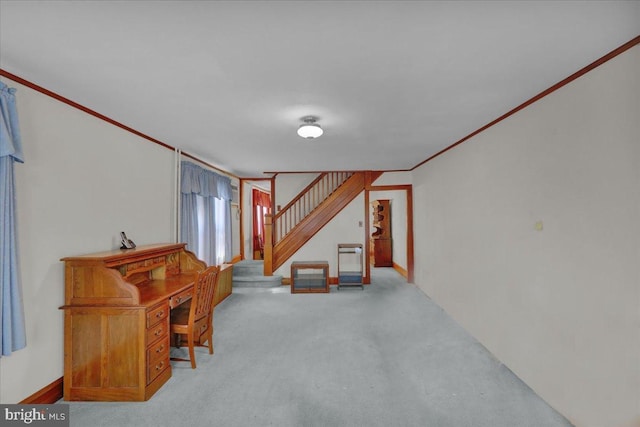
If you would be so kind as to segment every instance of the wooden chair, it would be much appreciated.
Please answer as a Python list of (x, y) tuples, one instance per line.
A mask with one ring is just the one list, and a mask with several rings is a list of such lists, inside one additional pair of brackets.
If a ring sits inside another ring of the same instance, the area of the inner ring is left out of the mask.
[[(213, 354), (213, 324), (214, 298), (219, 276), (219, 266), (212, 266), (199, 273), (195, 281), (192, 299), (171, 311), (170, 324), (170, 331), (173, 345), (179, 348), (184, 342), (185, 336), (189, 351), (190, 359), (176, 358), (170, 360), (190, 361), (192, 369), (196, 369), (195, 352), (195, 346), (209, 347), (209, 354)], [(205, 341), (209, 345), (204, 345)]]

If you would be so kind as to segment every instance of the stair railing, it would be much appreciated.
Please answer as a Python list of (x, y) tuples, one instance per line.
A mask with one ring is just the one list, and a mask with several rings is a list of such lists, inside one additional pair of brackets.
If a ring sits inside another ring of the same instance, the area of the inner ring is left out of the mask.
[(353, 172), (329, 172), (327, 173), (322, 173), (303, 190), (290, 202), (272, 218), (273, 230), (272, 241), (274, 245), (280, 241), (289, 233), (306, 217), (315, 209), (342, 184), (353, 175)]

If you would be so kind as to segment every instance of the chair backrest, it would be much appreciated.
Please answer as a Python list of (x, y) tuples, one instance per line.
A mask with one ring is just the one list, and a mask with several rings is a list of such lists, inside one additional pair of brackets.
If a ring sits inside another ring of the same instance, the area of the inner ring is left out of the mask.
[(215, 288), (216, 288), (219, 270), (219, 266), (210, 266), (199, 273), (194, 284), (194, 290), (192, 298), (189, 323), (193, 323), (207, 316), (212, 312), (214, 301)]

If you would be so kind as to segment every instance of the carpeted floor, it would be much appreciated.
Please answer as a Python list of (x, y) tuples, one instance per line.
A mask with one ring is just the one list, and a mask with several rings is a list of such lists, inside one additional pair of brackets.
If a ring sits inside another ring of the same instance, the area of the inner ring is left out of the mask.
[(118, 426), (219, 426), (223, 427), (268, 426), (290, 427), (327, 426), (537, 427), (571, 426), (568, 421), (551, 408), (416, 287), (408, 284), (392, 268), (372, 268), (373, 283), (363, 289), (332, 290), (330, 294), (290, 294), (288, 287), (264, 290), (248, 288), (236, 289), (215, 311), (215, 355), (209, 356), (205, 348), (197, 349), (197, 370), (192, 370), (187, 362), (172, 362), (174, 376), (146, 403), (114, 403), (74, 402), (69, 405), (71, 426), (83, 427)]

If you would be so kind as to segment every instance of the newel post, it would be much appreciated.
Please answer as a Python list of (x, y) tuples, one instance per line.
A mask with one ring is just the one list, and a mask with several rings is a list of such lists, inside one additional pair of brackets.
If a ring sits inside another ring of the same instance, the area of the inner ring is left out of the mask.
[(264, 221), (265, 240), (264, 243), (264, 276), (273, 276), (273, 267), (272, 258), (273, 252), (272, 223), (272, 214), (265, 214)]

